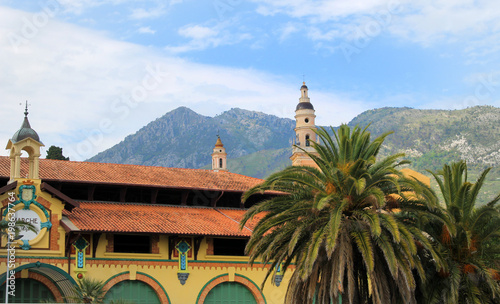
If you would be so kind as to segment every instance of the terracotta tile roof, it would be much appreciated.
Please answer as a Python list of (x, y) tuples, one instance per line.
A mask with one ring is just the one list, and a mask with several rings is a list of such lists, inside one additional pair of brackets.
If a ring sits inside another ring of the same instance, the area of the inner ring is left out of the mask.
[[(239, 223), (243, 217), (243, 216), (245, 212), (241, 212), (242, 210), (235, 209), (231, 209), (227, 208), (229, 209), (217, 209), (220, 211), (225, 215)], [(253, 230), (260, 219), (262, 219), (264, 215), (264, 213), (259, 213), (261, 214), (256, 215), (252, 220), (247, 222), (245, 226), (246, 227), (251, 230)]]
[(80, 207), (74, 209), (70, 212), (65, 210), (64, 215), (79, 229), (83, 231), (93, 231), (123, 233), (153, 233), (187, 235), (231, 236), (244, 237), (250, 237), (252, 231), (250, 227), (255, 227), (256, 219), (241, 231), (239, 227), (239, 220), (247, 210), (243, 209), (216, 208), (200, 207), (187, 207), (163, 205), (99, 202), (80, 202)]
[[(174, 168), (119, 164), (84, 162), (51, 160), (45, 159), (41, 159), (39, 172), (40, 178), (44, 181), (58, 181), (92, 183), (103, 183), (144, 186), (174, 188), (233, 191), (239, 192), (243, 192), (264, 181), (260, 179), (224, 171), (215, 172), (210, 170)], [(0, 156), (0, 176), (9, 178), (10, 174), (10, 159), (4, 156)], [(22, 157), (22, 165), (21, 176), (26, 176), (28, 169), (28, 160)]]

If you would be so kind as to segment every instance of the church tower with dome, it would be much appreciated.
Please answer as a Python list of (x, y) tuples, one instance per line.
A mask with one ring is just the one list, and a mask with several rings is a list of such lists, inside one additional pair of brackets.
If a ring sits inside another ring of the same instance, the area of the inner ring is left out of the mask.
[(223, 144), (219, 136), (218, 135), (217, 139), (212, 155), (212, 170), (215, 171), (227, 171), (227, 154)]
[(317, 153), (310, 142), (317, 142), (317, 137), (315, 131), (317, 129), (315, 123), (315, 111), (313, 105), (312, 105), (308, 96), (308, 88), (304, 82), (300, 89), (301, 93), (295, 112), (296, 126), (294, 130), (296, 135), (295, 144), (293, 148), (293, 153), (290, 158), (293, 166), (300, 166), (304, 165), (309, 166), (316, 166), (315, 162), (306, 153)]

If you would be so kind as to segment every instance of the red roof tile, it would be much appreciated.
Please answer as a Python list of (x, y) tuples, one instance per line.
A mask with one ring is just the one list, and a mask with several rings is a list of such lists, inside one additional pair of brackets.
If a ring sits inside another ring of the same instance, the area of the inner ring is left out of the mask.
[(232, 236), (249, 237), (252, 231), (250, 227), (254, 227), (256, 219), (241, 231), (239, 227), (239, 220), (247, 210), (241, 209), (194, 207), (187, 207), (159, 205), (116, 203), (92, 202), (80, 202), (80, 207), (74, 208), (72, 212), (64, 211), (64, 213), (72, 223), (82, 231), (91, 231), (133, 233), (153, 233), (189, 235)]
[[(41, 159), (39, 173), (41, 179), (45, 181), (58, 181), (119, 184), (128, 185), (174, 188), (234, 191), (239, 192), (243, 192), (262, 182), (264, 180), (224, 171), (217, 172), (210, 170), (174, 168), (133, 165), (102, 163), (67, 161)], [(10, 175), (10, 159), (4, 156), (0, 156), (0, 176), (8, 178)], [(26, 176), (28, 169), (28, 160), (22, 157), (22, 165), (21, 176)]]
[[(217, 209), (225, 215), (234, 220), (234, 221), (239, 223), (243, 217), (243, 216), (246, 210), (245, 209), (243, 213), (242, 210), (235, 209), (231, 209), (227, 208), (229, 209)], [(246, 225), (244, 226), (248, 228), (248, 229), (253, 231), (253, 230), (260, 219), (262, 219), (264, 215), (264, 213), (258, 213), (251, 221), (247, 221)]]

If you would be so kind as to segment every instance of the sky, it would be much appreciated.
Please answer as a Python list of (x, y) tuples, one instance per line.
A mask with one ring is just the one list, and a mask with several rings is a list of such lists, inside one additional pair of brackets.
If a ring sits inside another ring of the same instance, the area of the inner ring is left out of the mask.
[(200, 114), (212, 117), (236, 107), (293, 119), (303, 80), (308, 85), (310, 99), (316, 110), (316, 125), (339, 126), (366, 110), (383, 107), (409, 107), (421, 109), (461, 109), (478, 105), (500, 106), (500, 1), (496, 0), (350, 0), (207, 0), (203, 1), (59, 0), (24, 1), (20, 0), (0, 0), (0, 141), (6, 144), (23, 122), (25, 100), (29, 105), (29, 121), (45, 145), (42, 156), (50, 145), (60, 146), (71, 160), (84, 160), (116, 144), (148, 123), (181, 106), (186, 106)]

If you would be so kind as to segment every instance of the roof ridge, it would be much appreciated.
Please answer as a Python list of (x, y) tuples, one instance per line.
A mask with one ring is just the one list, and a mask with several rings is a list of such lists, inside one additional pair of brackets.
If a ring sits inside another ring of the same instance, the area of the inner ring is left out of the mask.
[(95, 204), (122, 205), (137, 205), (141, 206), (162, 207), (174, 207), (178, 208), (197, 209), (207, 209), (216, 210), (216, 208), (228, 210), (240, 210), (242, 211), (246, 209), (243, 209), (227, 207), (221, 207), (199, 206), (192, 206), (182, 205), (160, 204), (139, 203), (135, 202), (126, 202), (104, 201), (96, 201), (80, 200), (76, 200), (76, 202), (83, 203)]
[[(262, 180), (262, 179), (228, 171), (221, 171), (215, 172), (209, 169), (193, 168), (166, 167), (165, 166), (151, 165), (127, 164), (116, 163), (100, 162), (85, 161), (63, 160), (59, 160), (43, 158), (39, 161), (57, 162), (61, 162), (77, 164), (89, 164), (103, 166), (116, 166), (137, 167), (158, 168), (165, 169), (182, 170), (191, 171), (212, 172), (215, 174), (226, 174), (237, 175), (242, 176), (248, 178)], [(4, 158), (8, 158), (8, 156), (0, 156), (0, 157)]]
[[(40, 178), (45, 181), (107, 184), (148, 187), (174, 188), (183, 190), (192, 189), (214, 191), (221, 191), (244, 192), (263, 182), (265, 180), (230, 172), (215, 172), (211, 170), (203, 169), (179, 168), (130, 164), (102, 163), (93, 162), (40, 159)], [(9, 156), (0, 156), (0, 177), (10, 177), (10, 172), (9, 168), (10, 162)], [(21, 168), (23, 172), (28, 170), (28, 162), (27, 158), (22, 158)]]
[(167, 169), (192, 170), (207, 171), (211, 171), (213, 170), (204, 169), (182, 168), (171, 167), (167, 167), (155, 165), (147, 165), (131, 164), (111, 163), (103, 162), (81, 161), (67, 160), (69, 161), (48, 159), (44, 158), (39, 160), (44, 161), (50, 161), (48, 162), (57, 161), (62, 161), (67, 163), (82, 164), (89, 164), (103, 166), (117, 166), (138, 167), (158, 168)]
[[(213, 209), (223, 215), (229, 219), (233, 221), (239, 225), (241, 224), (240, 222), (236, 220), (231, 217), (220, 211), (216, 208)], [(248, 230), (252, 233), (253, 233), (253, 230), (249, 228), (245, 225), (244, 224), (244, 228), (246, 228)]]

